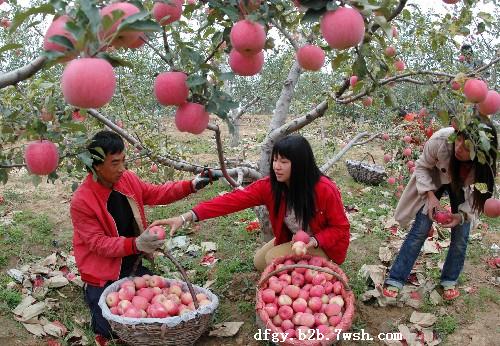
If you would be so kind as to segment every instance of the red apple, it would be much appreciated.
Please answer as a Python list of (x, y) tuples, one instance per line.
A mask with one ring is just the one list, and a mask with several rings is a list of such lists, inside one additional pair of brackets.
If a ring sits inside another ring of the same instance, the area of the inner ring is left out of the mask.
[(58, 149), (55, 144), (48, 140), (42, 140), (40, 141), (34, 141), (28, 144), (25, 150), (24, 155), (25, 160), (28, 171), (33, 174), (38, 175), (47, 175), (51, 173), (57, 169), (59, 161), (59, 156)]

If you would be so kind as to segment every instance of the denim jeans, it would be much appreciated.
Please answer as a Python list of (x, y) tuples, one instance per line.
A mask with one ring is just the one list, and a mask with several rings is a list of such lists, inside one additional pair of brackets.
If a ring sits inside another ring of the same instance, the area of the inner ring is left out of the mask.
[[(402, 245), (398, 255), (392, 266), (388, 277), (385, 282), (388, 285), (401, 289), (409, 276), (415, 262), (426, 239), (432, 223), (428, 216), (422, 213), (423, 207), (418, 212), (414, 222), (407, 236)], [(445, 287), (455, 285), (464, 265), (470, 228), (470, 223), (465, 222), (464, 224), (455, 226), (451, 230), (451, 241), (441, 275), (441, 285)]]

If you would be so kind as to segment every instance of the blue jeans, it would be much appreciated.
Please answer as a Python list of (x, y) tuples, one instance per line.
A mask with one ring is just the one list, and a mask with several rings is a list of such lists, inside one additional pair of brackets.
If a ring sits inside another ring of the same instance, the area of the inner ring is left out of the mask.
[[(398, 255), (392, 266), (388, 277), (384, 283), (401, 289), (409, 276), (415, 262), (426, 239), (433, 222), (428, 217), (422, 213), (422, 207), (417, 214), (414, 223), (402, 245)], [(451, 241), (441, 275), (441, 284), (443, 287), (456, 285), (459, 275), (462, 271), (465, 259), (470, 227), (470, 223), (465, 222), (464, 224), (455, 226), (451, 230)]]

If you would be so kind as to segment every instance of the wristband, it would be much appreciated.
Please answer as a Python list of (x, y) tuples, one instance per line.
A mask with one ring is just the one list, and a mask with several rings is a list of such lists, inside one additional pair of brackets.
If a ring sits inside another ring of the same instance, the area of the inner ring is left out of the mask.
[(180, 216), (183, 222), (183, 225), (185, 225), (187, 221), (184, 216), (184, 215), (181, 214)]

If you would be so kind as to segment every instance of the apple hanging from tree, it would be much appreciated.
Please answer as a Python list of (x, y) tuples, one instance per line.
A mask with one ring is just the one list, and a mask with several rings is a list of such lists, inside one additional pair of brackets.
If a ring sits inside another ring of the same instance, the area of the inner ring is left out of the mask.
[(259, 73), (261, 70), (264, 63), (264, 55), (262, 51), (254, 55), (244, 55), (234, 49), (230, 52), (228, 61), (231, 68), (235, 74), (242, 76), (251, 76)]
[(164, 72), (157, 75), (154, 84), (154, 93), (159, 103), (166, 106), (171, 105), (175, 105), (179, 106), (186, 102), (189, 95), (189, 89), (187, 83), (187, 75), (182, 72)]
[(464, 95), (470, 102), (477, 103), (483, 102), (486, 98), (488, 94), (488, 88), (485, 82), (481, 80), (477, 79), (470, 79), (465, 82), (464, 89)]
[(37, 175), (47, 175), (55, 171), (58, 165), (59, 161), (59, 155), (57, 146), (49, 140), (41, 140), (29, 143), (25, 150), (24, 156), (27, 168), (30, 173)]
[(230, 33), (230, 39), (233, 49), (239, 52), (240, 54), (250, 56), (254, 55), (262, 51), (265, 45), (266, 35), (264, 28), (261, 24), (248, 20), (241, 20), (234, 24)]
[(331, 48), (337, 49), (341, 50), (356, 46), (362, 42), (365, 32), (365, 24), (362, 15), (354, 8), (341, 7), (333, 11), (327, 11), (320, 20), (320, 29), (323, 36)]
[(182, 8), (183, 0), (169, 0), (168, 3), (164, 2), (155, 2), (153, 7), (152, 14), (155, 19), (161, 26), (165, 26), (179, 20), (182, 14), (183, 10)]
[(65, 68), (61, 78), (61, 87), (64, 98), (67, 103), (80, 108), (100, 108), (110, 101), (114, 93), (116, 85), (116, 79), (113, 68), (109, 62), (103, 59), (97, 58), (81, 58), (69, 62)]
[(297, 60), (299, 64), (303, 69), (312, 71), (316, 71), (320, 70), (324, 63), (325, 59), (325, 54), (323, 50), (319, 47), (314, 45), (306, 45), (298, 49), (297, 54)]

